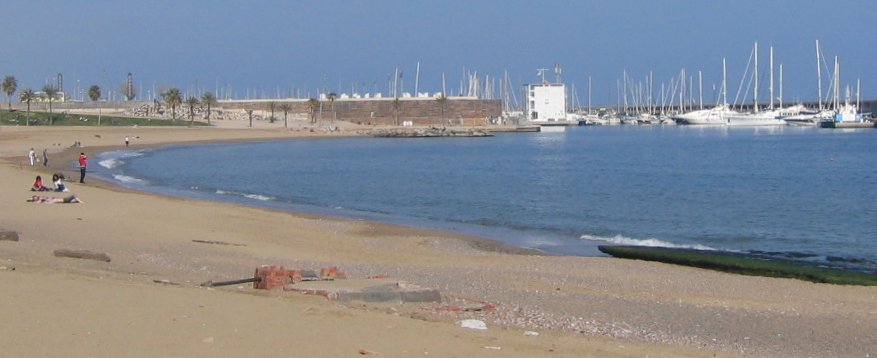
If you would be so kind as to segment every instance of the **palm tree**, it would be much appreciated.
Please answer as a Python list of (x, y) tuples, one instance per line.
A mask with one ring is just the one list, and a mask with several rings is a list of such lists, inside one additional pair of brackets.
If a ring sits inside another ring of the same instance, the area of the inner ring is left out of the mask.
[(331, 107), (333, 114), (333, 119), (337, 118), (334, 106), (334, 102), (337, 97), (337, 94), (334, 92), (332, 92), (327, 95), (327, 99), (330, 101)]
[(252, 127), (253, 125), (253, 112), (255, 112), (251, 109), (247, 109), (246, 112), (249, 118), (249, 127)]
[(49, 109), (50, 115), (49, 124), (52, 125), (54, 121), (54, 117), (52, 114), (52, 103), (56, 96), (58, 92), (58, 90), (56, 89), (51, 85), (46, 84), (43, 88), (42, 91), (44, 92), (48, 99), (49, 103)]
[(7, 95), (9, 109), (11, 110), (11, 99), (12, 95), (16, 92), (17, 88), (17, 81), (14, 76), (6, 76), (2, 83), (2, 88), (3, 92)]
[(189, 110), (190, 124), (189, 123), (190, 128), (193, 124), (194, 120), (194, 108), (199, 104), (199, 100), (195, 97), (194, 96), (189, 96), (186, 100), (185, 102), (188, 106)]
[(27, 105), (27, 111), (26, 126), (29, 126), (29, 117), (31, 100), (32, 102), (36, 97), (36, 96), (33, 90), (29, 88), (28, 88), (21, 92), (20, 95), (20, 102), (25, 102)]
[[(93, 85), (89, 87), (88, 91), (88, 95), (90, 99), (94, 102), (98, 101), (98, 100), (101, 96), (101, 88), (97, 85)], [(100, 126), (101, 122), (101, 107), (98, 107), (99, 111), (98, 120), (98, 126)]]
[(291, 109), (291, 107), (288, 103), (284, 103), (279, 106), (279, 110), (283, 111), (284, 115), (284, 127), (288, 129), (288, 123), (287, 119), (288, 113)]
[(315, 116), (317, 108), (320, 106), (320, 102), (316, 99), (314, 98), (310, 98), (307, 102), (310, 115), (311, 119), (311, 123), (316, 123), (316, 118)]
[(205, 92), (202, 96), (201, 100), (207, 107), (207, 116), (208, 126), (210, 123), (210, 117), (212, 105), (216, 104), (217, 100), (215, 96), (212, 92)]
[(272, 124), (275, 120), (274, 115), (277, 104), (276, 102), (271, 101), (267, 103), (267, 105), (270, 111), (270, 116), (269, 120)]
[(101, 88), (97, 85), (91, 85), (88, 90), (88, 94), (89, 98), (93, 101), (97, 101), (101, 96)]
[(395, 98), (393, 102), (394, 116), (394, 123), (395, 125), (399, 125), (399, 121), (398, 117), (400, 112), (402, 108), (402, 103), (398, 97), (396, 98)]
[(448, 99), (444, 94), (443, 92), (439, 97), (436, 98), (436, 99), (440, 106), (441, 112), (441, 119), (444, 124), (445, 114), (445, 107), (447, 103)]
[(161, 93), (161, 95), (166, 104), (171, 107), (172, 111), (172, 119), (175, 124), (175, 112), (176, 106), (182, 103), (182, 98), (179, 89), (175, 88), (170, 88), (165, 92)]

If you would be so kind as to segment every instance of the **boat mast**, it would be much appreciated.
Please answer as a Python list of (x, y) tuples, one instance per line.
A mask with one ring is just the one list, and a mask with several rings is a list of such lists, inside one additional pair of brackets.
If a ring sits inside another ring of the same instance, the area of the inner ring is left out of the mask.
[(415, 81), (415, 85), (414, 96), (417, 97), (418, 95), (419, 85), (420, 65), (420, 61), (417, 61), (416, 68)]
[(702, 70), (698, 70), (699, 84), (699, 106), (702, 111), (703, 108), (703, 95), (702, 90), (703, 86), (702, 75)]
[(623, 107), (625, 115), (629, 114), (628, 113), (627, 89), (627, 77), (626, 70), (623, 70), (622, 86), (623, 100)]
[(820, 41), (816, 40), (816, 51), (817, 67), (818, 89), (818, 108), (821, 112), (823, 106), (822, 101), (822, 94), (821, 69), (821, 65), (820, 58), (821, 58), (819, 46), (819, 42)]
[(591, 78), (589, 75), (588, 82), (588, 115), (591, 115)]
[(758, 54), (758, 46), (756, 41), (754, 48), (754, 97), (753, 99), (754, 103), (753, 108), (753, 112), (758, 112)]
[(781, 62), (779, 65), (779, 107), (782, 108), (783, 106), (783, 65)]
[(840, 92), (839, 89), (839, 71), (838, 58), (839, 57), (835, 56), (834, 67), (834, 79), (833, 83), (834, 87), (834, 109), (837, 110), (839, 109)]
[(685, 83), (685, 70), (683, 67), (680, 73), (680, 80), (679, 84), (680, 90), (679, 105), (679, 109), (680, 113), (684, 113), (685, 111), (684, 105)]
[(773, 48), (771, 45), (769, 48), (769, 64), (770, 74), (769, 76), (770, 80), (769, 91), (770, 97), (769, 108), (772, 109), (774, 108), (774, 80), (773, 76), (774, 72), (773, 65)]
[(727, 94), (726, 73), (726, 60), (727, 59), (723, 58), (723, 70), (722, 91), (722, 96), (723, 104), (726, 108), (728, 104), (727, 101)]
[(654, 108), (653, 87), (653, 72), (651, 69), (649, 72), (649, 79), (648, 100), (649, 114), (654, 114)]

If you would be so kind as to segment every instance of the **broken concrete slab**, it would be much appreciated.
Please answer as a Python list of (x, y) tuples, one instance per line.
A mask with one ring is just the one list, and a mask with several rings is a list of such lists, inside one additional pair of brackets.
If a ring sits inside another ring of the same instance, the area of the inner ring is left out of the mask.
[(379, 302), (417, 303), (430, 302), (438, 302), (442, 300), (441, 294), (438, 290), (416, 286), (401, 281), (384, 278), (378, 279), (351, 279), (331, 281), (317, 281), (301, 282), (292, 286), (291, 290), (309, 294), (315, 294), (324, 296), (331, 300), (346, 301)]
[(1, 232), (0, 233), (0, 241), (13, 241), (18, 242), (19, 240), (19, 235), (17, 232), (13, 231), (3, 231)]
[(94, 252), (87, 250), (75, 250), (59, 249), (54, 251), (54, 255), (57, 257), (63, 257), (85, 259), (93, 260), (97, 261), (110, 262), (111, 258), (107, 254), (98, 252)]

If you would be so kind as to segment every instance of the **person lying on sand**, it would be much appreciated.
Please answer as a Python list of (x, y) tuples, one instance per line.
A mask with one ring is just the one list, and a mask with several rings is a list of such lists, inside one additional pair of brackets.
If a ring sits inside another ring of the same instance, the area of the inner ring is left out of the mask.
[(33, 198), (26, 200), (29, 202), (35, 202), (51, 204), (54, 203), (82, 203), (81, 199), (77, 198), (74, 194), (67, 197), (61, 198), (56, 197), (42, 196), (35, 195), (31, 197)]

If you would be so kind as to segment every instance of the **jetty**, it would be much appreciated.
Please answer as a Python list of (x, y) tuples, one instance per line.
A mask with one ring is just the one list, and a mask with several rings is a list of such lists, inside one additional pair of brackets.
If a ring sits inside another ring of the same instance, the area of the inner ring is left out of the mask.
[(374, 137), (399, 138), (417, 138), (440, 137), (491, 137), (494, 135), (490, 132), (485, 130), (472, 128), (461, 128), (430, 127), (426, 128), (400, 128), (373, 130), (370, 134)]

